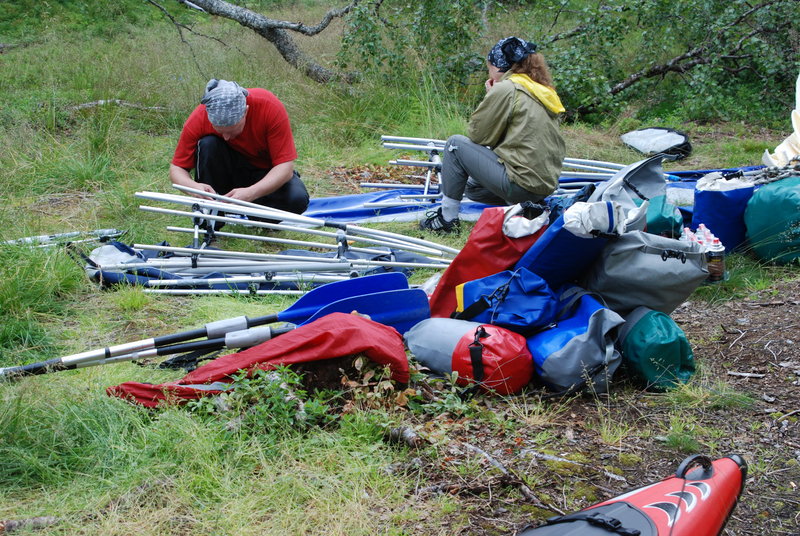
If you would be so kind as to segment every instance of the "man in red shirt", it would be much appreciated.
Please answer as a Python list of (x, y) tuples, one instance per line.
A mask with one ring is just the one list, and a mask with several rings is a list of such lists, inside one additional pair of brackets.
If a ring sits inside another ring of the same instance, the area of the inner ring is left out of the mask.
[[(310, 196), (293, 165), (297, 155), (288, 115), (283, 105), (273, 93), (259, 88), (244, 89), (234, 82), (212, 79), (208, 84), (200, 105), (190, 114), (183, 127), (170, 167), (169, 175), (172, 183), (299, 214), (306, 210)], [(190, 173), (193, 168), (194, 180)]]

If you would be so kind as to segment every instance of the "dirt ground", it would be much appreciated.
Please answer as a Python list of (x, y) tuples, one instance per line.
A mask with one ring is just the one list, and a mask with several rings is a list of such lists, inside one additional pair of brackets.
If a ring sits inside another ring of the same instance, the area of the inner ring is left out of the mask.
[[(694, 452), (715, 458), (738, 453), (748, 463), (749, 471), (743, 495), (723, 534), (741, 536), (800, 535), (800, 280), (778, 283), (743, 300), (714, 304), (697, 301), (686, 302), (671, 315), (689, 336), (699, 369), (690, 387), (677, 394), (647, 393), (619, 380), (607, 396), (581, 396), (568, 401), (518, 398), (506, 401), (484, 397), (478, 403), (495, 418), (443, 416), (411, 424), (422, 444), (436, 448), (410, 449), (408, 463), (394, 469), (420, 481), (411, 499), (417, 503), (417, 516), (402, 529), (411, 534), (509, 535), (558, 513), (568, 513), (672, 475), (680, 462)], [(449, 503), (448, 514), (430, 512), (431, 499)]]

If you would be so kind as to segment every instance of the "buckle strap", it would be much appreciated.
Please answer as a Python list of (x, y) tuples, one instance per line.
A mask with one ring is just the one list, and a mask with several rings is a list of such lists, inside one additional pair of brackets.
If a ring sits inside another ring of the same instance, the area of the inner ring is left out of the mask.
[(478, 383), (482, 382), (485, 376), (485, 373), (483, 361), (483, 352), (484, 346), (481, 341), (481, 339), (489, 337), (489, 335), (482, 325), (476, 328), (473, 342), (468, 346), (470, 354), (471, 363), (473, 371), (473, 379)]
[(551, 525), (579, 520), (585, 521), (590, 525), (598, 527), (621, 536), (641, 536), (641, 532), (636, 529), (631, 529), (625, 528), (620, 520), (597, 512), (592, 513), (588, 512), (579, 512), (577, 513), (548, 520), (546, 525)]

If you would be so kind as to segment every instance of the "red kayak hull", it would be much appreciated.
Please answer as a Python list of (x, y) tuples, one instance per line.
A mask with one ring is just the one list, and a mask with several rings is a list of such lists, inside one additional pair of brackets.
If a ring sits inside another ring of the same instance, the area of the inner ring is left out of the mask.
[(598, 536), (618, 534), (645, 536), (716, 536), (720, 535), (742, 492), (746, 478), (747, 466), (741, 457), (734, 455), (713, 461), (703, 456), (693, 456), (686, 459), (678, 468), (675, 474), (659, 482), (639, 488), (609, 500), (594, 505), (575, 514), (552, 519), (544, 526), (519, 532), (520, 536), (578, 535), (585, 536)]

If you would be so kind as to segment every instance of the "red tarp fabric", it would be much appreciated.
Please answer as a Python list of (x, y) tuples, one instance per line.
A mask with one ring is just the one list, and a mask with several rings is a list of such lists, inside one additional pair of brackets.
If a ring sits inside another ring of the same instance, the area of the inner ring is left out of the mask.
[(132, 382), (127, 382), (107, 389), (108, 395), (123, 398), (148, 407), (157, 407), (162, 404), (179, 404), (206, 396), (220, 393), (220, 390), (204, 388), (202, 384), (232, 381), (231, 376), (243, 369), (259, 368), (268, 370), (280, 366), (363, 353), (373, 361), (390, 367), (392, 380), (407, 384), (410, 378), (407, 358), (402, 337), (394, 328), (380, 324), (356, 315), (341, 313), (333, 313), (318, 320), (246, 350), (220, 357), (193, 371), (178, 381), (156, 385)]
[(460, 284), (494, 274), (512, 268), (516, 263), (545, 230), (546, 225), (531, 235), (518, 238), (507, 237), (503, 232), (505, 207), (491, 207), (484, 210), (472, 230), (465, 245), (443, 274), (430, 299), (431, 317), (442, 317), (449, 318), (456, 308), (455, 287)]

